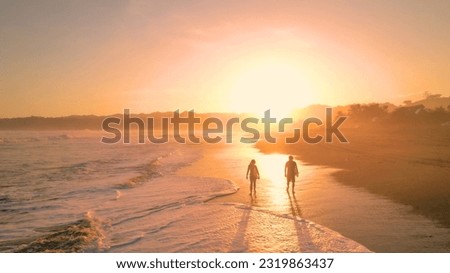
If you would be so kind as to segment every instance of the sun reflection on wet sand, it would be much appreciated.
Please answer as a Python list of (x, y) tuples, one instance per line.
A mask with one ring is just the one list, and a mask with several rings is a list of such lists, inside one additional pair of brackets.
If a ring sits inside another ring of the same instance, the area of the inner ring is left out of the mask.
[[(237, 193), (226, 197), (229, 201), (247, 204), (252, 206), (259, 207), (282, 214), (296, 216), (301, 216), (299, 202), (304, 194), (303, 185), (313, 175), (314, 167), (305, 165), (300, 161), (296, 159), (299, 171), (299, 176), (296, 180), (296, 185), (294, 193), (286, 191), (286, 179), (284, 176), (284, 168), (285, 164), (288, 160), (288, 156), (283, 154), (270, 154), (268, 155), (260, 153), (250, 146), (246, 144), (233, 144), (226, 147), (218, 145), (205, 147), (208, 151), (209, 157), (201, 159), (198, 164), (193, 165), (183, 169), (178, 174), (188, 173), (203, 176), (224, 177), (232, 180), (236, 183), (240, 185), (240, 189)], [(259, 170), (261, 179), (257, 180), (256, 185), (256, 196), (249, 196), (249, 181), (245, 179), (246, 168), (252, 159), (256, 159), (256, 164)], [(295, 215), (292, 211), (293, 205), (296, 209)], [(232, 161), (226, 160), (233, 157)]]
[[(201, 176), (221, 177), (232, 180), (241, 188), (234, 194), (214, 199), (213, 202), (224, 203), (239, 203), (276, 214), (281, 216), (305, 218), (338, 231), (344, 235), (365, 244), (375, 251), (396, 251), (408, 249), (413, 252), (423, 250), (425, 245), (431, 249), (444, 249), (439, 248), (448, 237), (448, 231), (444, 229), (437, 229), (424, 218), (411, 213), (411, 209), (358, 189), (345, 186), (336, 182), (332, 174), (339, 170), (327, 168), (322, 166), (307, 165), (296, 158), (299, 171), (299, 176), (296, 180), (295, 194), (286, 192), (286, 181), (284, 175), (284, 164), (288, 159), (288, 155), (278, 154), (261, 154), (249, 144), (235, 144), (231, 145), (222, 145), (196, 146), (205, 150), (205, 157), (194, 164), (180, 171), (180, 175), (187, 174)], [(251, 159), (255, 159), (260, 173), (261, 179), (257, 181), (257, 197), (249, 197), (249, 181), (245, 179), (245, 172)], [(257, 230), (269, 237), (274, 232), (281, 235), (283, 228), (274, 225), (272, 231), (266, 225), (270, 224), (260, 220), (252, 222), (253, 216), (249, 214), (246, 232), (252, 229)], [(284, 230), (292, 230), (293, 224), (297, 234), (302, 233), (302, 225), (292, 221), (281, 221), (286, 225)], [(297, 242), (302, 250), (308, 245), (307, 240)], [(309, 234), (316, 241), (320, 239), (320, 234)], [(428, 234), (437, 234), (433, 237), (425, 236)]]
[(263, 156), (259, 154), (256, 158), (256, 163), (260, 172), (261, 180), (257, 182), (260, 189), (261, 194), (264, 198), (267, 205), (274, 207), (286, 206), (286, 197), (284, 171), (284, 165), (286, 161), (286, 156), (279, 154), (275, 154), (267, 156)]
[[(272, 218), (259, 217), (247, 215), (245, 222), (246, 230), (247, 235), (245, 241), (251, 251), (258, 251), (272, 249), (283, 249), (291, 251), (301, 251), (306, 249), (310, 249), (314, 246), (314, 242), (304, 224), (297, 221), (297, 217), (301, 217), (301, 210), (294, 193), (286, 191), (286, 181), (284, 175), (284, 166), (288, 158), (285, 154), (276, 154), (266, 155), (258, 153), (254, 153), (252, 158), (247, 160), (255, 159), (260, 173), (261, 179), (257, 181), (257, 195), (249, 197), (250, 205), (256, 207), (294, 217), (294, 219), (290, 218), (279, 218), (278, 221), (270, 221)], [(278, 242), (287, 237), (292, 238), (286, 246), (280, 246)], [(304, 169), (299, 161), (298, 163), (300, 173)], [(248, 156), (248, 150), (244, 149), (244, 151), (243, 155)], [(303, 238), (300, 242), (299, 238)], [(242, 190), (247, 191), (247, 189)]]

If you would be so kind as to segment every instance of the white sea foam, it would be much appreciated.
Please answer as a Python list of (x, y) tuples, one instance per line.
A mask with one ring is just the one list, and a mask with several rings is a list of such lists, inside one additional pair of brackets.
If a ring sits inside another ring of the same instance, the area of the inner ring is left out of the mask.
[(109, 251), (130, 252), (370, 252), (367, 248), (329, 229), (303, 219), (283, 216), (237, 204), (227, 204), (209, 203), (207, 204), (192, 204), (188, 206), (172, 207), (168, 215), (148, 216), (148, 219), (141, 221), (147, 224), (140, 233), (136, 231), (136, 237), (128, 243), (116, 243)]

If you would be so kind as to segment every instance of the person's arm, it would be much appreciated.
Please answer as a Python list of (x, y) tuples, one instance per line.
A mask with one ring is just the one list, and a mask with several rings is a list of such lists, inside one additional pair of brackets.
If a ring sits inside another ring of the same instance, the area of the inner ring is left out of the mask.
[(295, 174), (298, 178), (299, 174), (297, 164), (296, 162), (295, 164)]
[(287, 177), (287, 173), (288, 163), (286, 163), (285, 166), (284, 173), (285, 177)]
[(260, 179), (260, 176), (259, 171), (256, 165), (255, 167), (257, 175), (257, 178)]
[(247, 169), (246, 175), (246, 179), (248, 179), (248, 175), (250, 171), (250, 164)]

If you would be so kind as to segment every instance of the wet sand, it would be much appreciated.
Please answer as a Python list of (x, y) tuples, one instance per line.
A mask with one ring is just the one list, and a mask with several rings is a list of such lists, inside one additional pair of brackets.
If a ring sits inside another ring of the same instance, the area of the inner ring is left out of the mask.
[[(202, 151), (203, 157), (189, 166), (178, 170), (177, 175), (183, 176), (216, 177), (230, 180), (239, 187), (238, 191), (232, 194), (217, 197), (209, 201), (210, 208), (214, 210), (216, 205), (227, 204), (238, 207), (242, 206), (253, 208), (243, 215), (239, 225), (240, 239), (232, 245), (245, 242), (250, 252), (274, 252), (333, 252), (371, 252), (365, 246), (325, 226), (319, 225), (307, 219), (302, 219), (299, 204), (296, 199), (296, 193), (286, 193), (285, 184), (280, 184), (277, 178), (279, 169), (272, 173), (271, 165), (285, 160), (285, 156), (280, 155), (276, 158), (267, 157), (248, 145), (206, 145), (198, 146)], [(257, 196), (249, 195), (247, 180), (245, 178), (246, 165), (252, 159), (248, 156), (256, 156), (256, 160), (260, 163), (259, 167), (265, 171), (260, 171), (261, 179), (257, 183)], [(254, 218), (261, 213), (270, 217)], [(244, 166), (244, 173), (242, 174), (242, 166)], [(271, 222), (269, 220), (279, 219)]]
[(333, 174), (339, 183), (355, 187), (362, 188), (376, 194), (387, 198), (395, 202), (411, 206), (415, 212), (439, 222), (446, 227), (450, 229), (450, 128), (443, 127), (441, 128), (392, 128), (388, 129), (376, 128), (343, 129), (343, 133), (348, 139), (350, 143), (344, 144), (338, 142), (330, 143), (309, 144), (302, 142), (290, 145), (281, 143), (273, 144), (258, 143), (257, 148), (264, 153), (284, 153), (293, 154), (308, 164), (325, 166), (341, 170)]
[[(190, 166), (179, 171), (179, 174), (218, 177), (229, 179), (238, 185), (240, 189), (237, 193), (217, 198), (209, 202), (229, 203), (240, 203), (284, 215), (299, 216), (330, 228), (376, 252), (450, 252), (450, 234), (449, 230), (422, 216), (416, 214), (411, 206), (401, 205), (362, 189), (347, 186), (337, 182), (335, 175), (341, 170), (303, 163), (296, 158), (300, 171), (300, 178), (296, 185), (296, 189), (294, 193), (286, 191), (286, 184), (283, 174), (284, 163), (287, 159), (287, 154), (264, 154), (247, 144), (202, 145), (198, 146), (203, 152), (203, 157)], [(254, 157), (261, 174), (261, 179), (257, 181), (257, 197), (249, 196), (249, 184), (245, 177), (247, 165)]]

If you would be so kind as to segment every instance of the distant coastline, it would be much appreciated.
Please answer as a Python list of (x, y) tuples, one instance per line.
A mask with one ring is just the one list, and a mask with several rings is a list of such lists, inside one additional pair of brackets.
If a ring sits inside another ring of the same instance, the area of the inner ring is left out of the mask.
[[(396, 105), (389, 103), (376, 103), (354, 104), (342, 106), (313, 105), (293, 111), (290, 117), (285, 118), (293, 118), (294, 123), (299, 122), (308, 117), (317, 117), (322, 118), (325, 114), (325, 108), (332, 107), (334, 115), (349, 115), (352, 120), (350, 126), (357, 127), (362, 126), (369, 123), (378, 122), (384, 125), (394, 124), (394, 126), (401, 124), (407, 126), (420, 124), (437, 125), (450, 125), (450, 97), (444, 97), (438, 94), (435, 94), (414, 102), (410, 101), (405, 101), (403, 105)], [(0, 130), (102, 130), (102, 123), (106, 118), (113, 117), (120, 117), (123, 115), (118, 113), (110, 115), (75, 115), (59, 117), (50, 117), (36, 116), (22, 117), (0, 118)], [(162, 118), (169, 118), (173, 116), (173, 112), (167, 111), (165, 112), (139, 113), (140, 114), (132, 113), (132, 116), (145, 120), (149, 118), (153, 118), (155, 122), (153, 128), (160, 129)], [(254, 115), (247, 113), (196, 113), (196, 116), (203, 120), (210, 117), (213, 117), (223, 121), (233, 117), (246, 118)], [(180, 112), (180, 116), (186, 116), (188, 111)], [(258, 113), (260, 117), (264, 113)]]
[[(74, 115), (62, 117), (46, 117), (36, 116), (9, 118), (0, 118), (0, 130), (98, 130), (102, 130), (102, 123), (106, 118), (115, 117), (122, 118), (122, 114), (107, 115), (109, 116), (101, 115), (100, 116), (94, 115)], [(130, 114), (134, 117), (137, 117), (143, 120), (150, 118), (155, 120), (154, 128), (159, 129), (161, 128), (161, 118), (169, 118), (173, 116), (173, 112), (154, 112), (149, 114), (139, 113), (141, 114)], [(195, 114), (201, 118), (205, 118), (213, 116), (221, 119), (225, 119), (231, 115), (241, 117), (246, 116), (242, 114), (220, 113), (205, 113), (203, 114)], [(179, 114), (183, 116), (187, 113), (185, 112)]]

